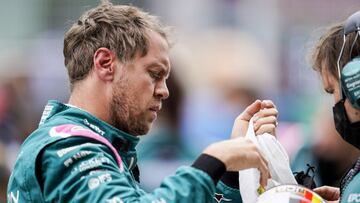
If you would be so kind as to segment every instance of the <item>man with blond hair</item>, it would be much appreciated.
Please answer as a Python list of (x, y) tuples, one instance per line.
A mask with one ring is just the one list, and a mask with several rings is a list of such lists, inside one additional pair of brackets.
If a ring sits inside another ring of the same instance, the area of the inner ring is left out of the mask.
[(115, 5), (103, 0), (100, 5), (84, 13), (77, 22), (72, 25), (65, 35), (64, 42), (65, 65), (68, 71), (71, 93), (68, 103), (64, 104), (51, 99), (46, 106), (38, 127), (24, 142), (8, 184), (8, 202), (163, 202), (222, 202), (226, 201), (241, 202), (238, 186), (232, 187), (237, 181), (236, 171), (247, 168), (258, 168), (261, 173), (260, 182), (264, 187), (269, 176), (267, 162), (252, 142), (244, 138), (250, 119), (254, 117), (254, 129), (257, 134), (268, 132), (274, 134), (276, 123), (277, 110), (271, 101), (254, 101), (235, 121), (231, 139), (213, 144), (206, 148), (192, 165), (180, 167), (175, 174), (164, 179), (158, 189), (148, 193), (138, 187), (139, 173), (136, 161), (136, 152), (135, 147), (139, 140), (139, 136), (147, 134), (161, 109), (162, 101), (170, 96), (165, 82), (170, 73), (169, 49), (170, 45), (166, 28), (160, 24), (157, 18), (135, 7)]

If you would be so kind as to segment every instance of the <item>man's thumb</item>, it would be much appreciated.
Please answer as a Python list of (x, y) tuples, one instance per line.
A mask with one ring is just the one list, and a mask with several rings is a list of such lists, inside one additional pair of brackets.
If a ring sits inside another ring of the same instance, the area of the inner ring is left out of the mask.
[(261, 108), (261, 101), (259, 100), (257, 100), (250, 105), (236, 118), (233, 128), (231, 137), (234, 138), (241, 136), (245, 136), (245, 135), (247, 131), (250, 119), (254, 116), (254, 114), (258, 112)]
[(261, 101), (259, 100), (257, 100), (255, 101), (244, 110), (242, 114), (239, 115), (240, 119), (246, 121), (250, 121), (250, 120), (254, 115), (256, 113), (259, 111), (260, 111), (261, 107)]

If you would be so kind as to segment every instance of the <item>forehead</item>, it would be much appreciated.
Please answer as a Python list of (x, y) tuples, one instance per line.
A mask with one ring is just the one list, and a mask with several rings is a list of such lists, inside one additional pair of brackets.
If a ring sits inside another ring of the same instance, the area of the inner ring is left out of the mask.
[(169, 45), (167, 41), (159, 33), (152, 31), (147, 31), (148, 39), (148, 52), (143, 58), (144, 62), (149, 63), (160, 63), (168, 68), (170, 68), (169, 49)]
[(166, 39), (158, 33), (154, 31), (149, 30), (145, 32), (148, 38), (149, 48), (149, 49), (153, 49), (153, 51), (166, 52), (170, 51), (169, 50), (169, 45)]

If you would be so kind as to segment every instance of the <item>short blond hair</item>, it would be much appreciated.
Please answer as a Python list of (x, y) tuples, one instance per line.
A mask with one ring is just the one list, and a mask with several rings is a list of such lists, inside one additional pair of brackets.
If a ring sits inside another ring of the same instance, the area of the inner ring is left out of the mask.
[(118, 5), (114, 5), (107, 0), (102, 0), (100, 5), (87, 11), (81, 16), (77, 22), (73, 24), (69, 30), (65, 33), (63, 54), (65, 58), (65, 65), (68, 71), (71, 88), (73, 88), (74, 83), (85, 78), (93, 67), (93, 56), (97, 49), (104, 47), (109, 49), (115, 53), (118, 58), (124, 62), (133, 60), (135, 56), (138, 52), (143, 56), (147, 55), (149, 45), (147, 33), (150, 30), (159, 33), (169, 44), (168, 37), (168, 28), (163, 26), (160, 22), (157, 17), (151, 15), (134, 6)]

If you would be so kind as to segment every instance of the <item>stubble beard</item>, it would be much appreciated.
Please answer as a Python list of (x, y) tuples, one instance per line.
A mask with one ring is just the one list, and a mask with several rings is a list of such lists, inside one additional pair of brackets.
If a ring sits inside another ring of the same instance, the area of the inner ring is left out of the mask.
[(149, 131), (149, 127), (147, 126), (145, 118), (145, 112), (139, 110), (139, 108), (135, 103), (137, 100), (136, 96), (131, 95), (131, 91), (128, 86), (126, 81), (120, 80), (114, 87), (109, 111), (110, 119), (111, 124), (116, 128), (134, 136), (145, 135)]

